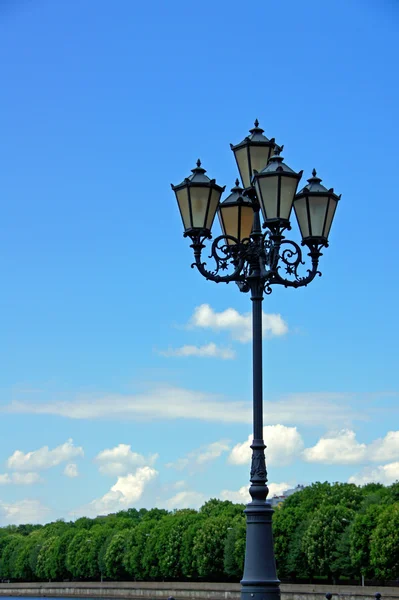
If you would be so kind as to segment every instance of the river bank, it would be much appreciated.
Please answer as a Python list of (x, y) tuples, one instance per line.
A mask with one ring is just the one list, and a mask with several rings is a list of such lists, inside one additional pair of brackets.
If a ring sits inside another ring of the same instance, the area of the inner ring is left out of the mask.
[[(240, 600), (240, 584), (236, 583), (149, 582), (51, 582), (47, 583), (0, 583), (0, 597), (12, 597), (21, 596), (35, 598), (47, 597), (66, 598), (109, 598), (147, 600), (165, 600), (172, 595), (177, 600)], [(380, 592), (383, 600), (399, 600), (399, 587), (380, 587), (342, 586), (302, 584), (281, 584), (282, 600), (323, 600), (326, 593), (331, 591), (334, 600), (373, 600), (375, 592)]]

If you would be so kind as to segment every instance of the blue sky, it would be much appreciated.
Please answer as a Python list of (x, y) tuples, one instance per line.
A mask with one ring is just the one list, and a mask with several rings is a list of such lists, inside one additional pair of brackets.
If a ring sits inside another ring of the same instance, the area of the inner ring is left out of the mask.
[[(200, 157), (209, 175), (230, 190), (237, 175), (229, 143), (241, 141), (257, 117), (266, 134), (284, 145), (285, 162), (308, 178), (314, 166), (325, 184), (343, 194), (321, 266), (324, 276), (302, 290), (275, 289), (263, 305), (270, 326), (265, 339), (265, 419), (271, 491), (314, 480), (391, 482), (399, 478), (397, 221), (399, 214), (396, 189), (399, 87), (397, 82), (399, 10), (394, 2), (350, 0), (286, 2), (222, 0), (192, 3), (179, 0), (139, 2), (15, 0), (0, 7), (0, 132), (0, 260), (2, 279), (0, 302), (0, 406), (2, 429), (0, 440), (0, 524), (104, 513), (132, 506), (196, 507), (210, 497), (244, 499), (248, 476), (247, 441), (251, 431), (251, 350), (247, 329), (250, 300), (233, 286), (214, 285), (190, 268), (192, 257), (169, 184), (181, 182)], [(188, 345), (213, 356), (180, 356)]]

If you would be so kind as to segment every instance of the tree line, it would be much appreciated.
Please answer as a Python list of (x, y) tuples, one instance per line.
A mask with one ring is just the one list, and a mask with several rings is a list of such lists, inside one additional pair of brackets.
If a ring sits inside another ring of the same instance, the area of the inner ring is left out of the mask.
[[(92, 519), (84, 517), (72, 522), (60, 520), (44, 525), (11, 525), (0, 529), (0, 579), (14, 581), (73, 580), (182, 580), (237, 581), (242, 577), (245, 548), (245, 526), (244, 505), (211, 498), (199, 510), (185, 509), (170, 512), (160, 509), (131, 509)], [(360, 487), (353, 484), (327, 483), (313, 484), (287, 498), (276, 510), (273, 519), (275, 550), (279, 577), (284, 580), (326, 578), (330, 581), (365, 578), (385, 581), (399, 578), (399, 483), (386, 487), (379, 484), (370, 484)]]

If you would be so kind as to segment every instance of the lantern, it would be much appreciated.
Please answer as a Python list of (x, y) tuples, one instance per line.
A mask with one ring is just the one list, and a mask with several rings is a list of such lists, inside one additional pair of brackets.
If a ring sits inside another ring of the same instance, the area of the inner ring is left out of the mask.
[[(254, 213), (252, 201), (247, 197), (243, 195), (243, 189), (239, 186), (239, 182), (237, 178), (235, 185), (231, 190), (231, 194), (219, 205), (218, 214), (221, 227), (223, 234), (232, 236), (240, 241), (249, 237), (251, 233), (252, 229)], [(227, 244), (234, 244), (233, 240), (228, 239)]]
[(243, 185), (245, 189), (251, 187), (252, 174), (254, 170), (262, 170), (267, 164), (273, 152), (275, 144), (274, 138), (270, 139), (263, 135), (264, 130), (260, 128), (258, 120), (254, 122), (255, 128), (250, 130), (250, 135), (246, 137), (243, 141), (236, 145), (229, 144), (232, 150), (233, 150)]
[(217, 185), (215, 180), (208, 177), (205, 170), (201, 166), (200, 160), (198, 160), (196, 168), (192, 169), (192, 174), (180, 184), (175, 186), (171, 184), (172, 188), (175, 192), (186, 235), (193, 236), (201, 234), (209, 236), (218, 206), (221, 195), (225, 188)]
[(328, 190), (325, 186), (321, 184), (321, 179), (317, 177), (316, 169), (314, 169), (307, 185), (295, 196), (294, 207), (299, 226), (302, 236), (304, 242), (328, 244), (328, 238), (338, 202), (341, 196), (336, 195), (332, 188)]

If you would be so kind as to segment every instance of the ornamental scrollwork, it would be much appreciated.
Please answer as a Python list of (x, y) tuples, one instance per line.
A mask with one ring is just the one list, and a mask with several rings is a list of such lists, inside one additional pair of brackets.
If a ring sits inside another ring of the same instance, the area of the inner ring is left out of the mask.
[(209, 280), (228, 283), (234, 280), (242, 292), (250, 291), (252, 281), (256, 279), (262, 281), (264, 294), (270, 294), (274, 285), (282, 285), (286, 287), (300, 287), (305, 286), (322, 273), (318, 269), (321, 246), (316, 244), (307, 244), (308, 268), (306, 268), (306, 256), (301, 247), (294, 241), (286, 239), (282, 232), (269, 230), (264, 233), (260, 231), (254, 231), (250, 237), (240, 241), (232, 236), (220, 235), (212, 242), (208, 258), (213, 261), (212, 266), (208, 267), (207, 262), (202, 259), (203, 252), (206, 247), (204, 237), (192, 237), (192, 246), (195, 260), (191, 267), (197, 268), (204, 277)]
[(265, 457), (263, 450), (259, 451), (254, 450), (253, 453), (251, 466), (250, 479), (252, 482), (259, 481), (263, 482), (267, 481), (267, 475)]

